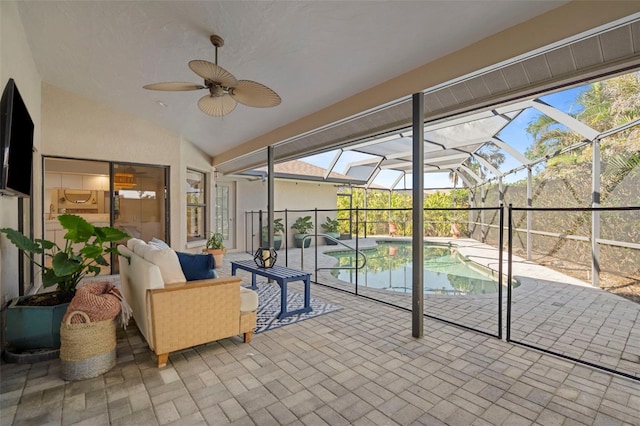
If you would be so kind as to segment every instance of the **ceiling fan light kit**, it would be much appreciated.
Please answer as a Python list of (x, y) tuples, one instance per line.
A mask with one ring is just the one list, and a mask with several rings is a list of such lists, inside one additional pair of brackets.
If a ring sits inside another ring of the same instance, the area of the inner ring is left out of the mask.
[(249, 80), (238, 80), (229, 72), (217, 64), (217, 49), (223, 46), (224, 40), (216, 35), (211, 35), (210, 39), (215, 48), (215, 63), (204, 60), (193, 60), (189, 62), (189, 68), (204, 80), (204, 85), (185, 82), (176, 82), (156, 83), (142, 86), (146, 89), (164, 91), (187, 91), (209, 89), (209, 94), (201, 98), (198, 102), (198, 107), (204, 113), (218, 118), (228, 114), (234, 110), (238, 102), (247, 106), (261, 108), (275, 107), (281, 103), (281, 99), (278, 94), (268, 87), (260, 83)]

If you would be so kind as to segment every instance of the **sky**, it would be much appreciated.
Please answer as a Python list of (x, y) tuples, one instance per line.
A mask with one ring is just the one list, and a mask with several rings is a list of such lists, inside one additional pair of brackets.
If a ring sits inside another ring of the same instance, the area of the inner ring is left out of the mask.
[[(542, 114), (533, 108), (527, 108), (497, 135), (502, 140), (515, 148), (523, 154), (533, 143), (533, 137), (525, 131), (527, 126)], [(575, 103), (577, 96), (589, 86), (581, 86), (544, 96), (539, 98), (550, 105), (570, 114), (577, 112)], [(349, 163), (369, 158), (372, 156), (346, 150), (341, 156), (333, 170), (339, 173), (345, 174)], [(453, 186), (448, 176), (449, 171), (441, 173), (431, 173), (425, 174), (425, 188), (445, 188)], [(324, 168), (329, 167), (337, 151), (332, 151), (303, 158), (299, 160)], [(386, 187), (391, 186), (398, 176), (398, 172), (383, 170), (373, 182)], [(504, 151), (505, 157), (504, 163), (500, 166), (500, 170), (504, 172), (511, 170), (521, 165), (521, 163)], [(526, 176), (526, 171), (505, 177), (505, 183), (521, 179)], [(411, 177), (410, 174), (407, 178), (407, 189), (411, 188)], [(396, 188), (403, 186), (401, 182)]]

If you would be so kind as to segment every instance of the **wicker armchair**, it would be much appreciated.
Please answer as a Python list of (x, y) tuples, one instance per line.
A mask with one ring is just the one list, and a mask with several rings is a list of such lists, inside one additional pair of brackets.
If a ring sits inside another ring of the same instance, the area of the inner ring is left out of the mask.
[(140, 330), (150, 347), (158, 356), (158, 368), (166, 365), (169, 353), (175, 351), (237, 335), (244, 334), (244, 342), (250, 342), (256, 324), (257, 294), (240, 286), (241, 280), (236, 277), (229, 277), (168, 284), (164, 284), (160, 270), (157, 266), (122, 245), (117, 248), (124, 256), (119, 257), (121, 280), (123, 293), (133, 310), (133, 316)]

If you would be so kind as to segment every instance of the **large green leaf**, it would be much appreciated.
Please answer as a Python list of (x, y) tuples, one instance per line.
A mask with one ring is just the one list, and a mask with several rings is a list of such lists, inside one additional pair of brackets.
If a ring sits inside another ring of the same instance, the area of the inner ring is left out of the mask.
[(65, 235), (64, 238), (70, 240), (74, 243), (85, 242), (94, 236), (94, 226), (81, 217), (76, 215), (69, 214), (58, 216), (58, 219), (64, 229), (68, 231)]
[[(88, 273), (98, 274), (102, 271), (99, 265), (108, 266), (108, 261), (104, 258), (105, 253), (118, 253), (117, 248), (102, 244), (106, 243), (124, 240), (129, 236), (126, 232), (110, 227), (95, 227), (81, 217), (73, 214), (58, 215), (58, 219), (63, 228), (67, 230), (65, 237), (65, 245), (61, 248), (53, 242), (41, 239), (31, 240), (15, 230), (7, 228), (0, 229), (15, 246), (26, 252), (42, 254), (51, 259), (51, 267), (41, 265), (36, 261), (37, 257), (31, 256), (30, 261), (42, 268), (43, 284), (46, 287), (58, 285), (58, 289), (65, 291), (73, 291), (80, 280)], [(74, 244), (78, 244), (82, 247), (78, 252), (74, 252)]]
[(101, 256), (103, 252), (103, 250), (102, 246), (96, 245), (88, 245), (84, 247), (80, 250), (81, 254), (88, 258), (95, 259)]
[(35, 239), (35, 242), (41, 245), (44, 250), (49, 250), (57, 246), (55, 243), (48, 240), (40, 239)]
[(64, 252), (57, 252), (53, 257), (52, 263), (53, 269), (56, 275), (60, 277), (73, 274), (79, 272), (83, 269), (83, 265), (75, 259), (71, 258)]
[(115, 228), (109, 227), (96, 227), (95, 231), (97, 235), (100, 235), (100, 239), (105, 242), (114, 242), (118, 241), (123, 240), (129, 237), (129, 234), (125, 232)]
[(104, 250), (105, 254), (108, 253), (114, 253), (120, 255), (120, 253), (117, 248), (118, 247), (104, 247)]
[(67, 277), (61, 277), (55, 274), (54, 270), (52, 269), (45, 269), (42, 275), (43, 281), (43, 285), (45, 288), (48, 287), (58, 284), (59, 282), (63, 282)]
[(21, 233), (15, 230), (8, 228), (2, 228), (0, 231), (1, 232), (5, 233), (10, 242), (11, 242), (17, 247), (21, 250), (34, 253), (43, 253), (43, 249), (40, 245), (26, 237)]

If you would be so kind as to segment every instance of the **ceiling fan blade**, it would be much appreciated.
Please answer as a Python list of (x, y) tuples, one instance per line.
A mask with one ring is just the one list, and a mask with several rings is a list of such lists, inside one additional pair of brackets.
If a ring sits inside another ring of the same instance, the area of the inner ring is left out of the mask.
[(184, 91), (197, 90), (207, 88), (204, 86), (192, 83), (182, 82), (167, 82), (165, 83), (161, 83), (149, 84), (142, 87), (145, 89), (151, 90), (168, 91)]
[(215, 64), (205, 60), (193, 60), (189, 62), (190, 69), (205, 80), (210, 80), (217, 83), (222, 86), (229, 87), (235, 87), (238, 83), (237, 79), (230, 73), (223, 68)]
[(220, 96), (213, 96), (207, 95), (201, 98), (198, 102), (199, 109), (206, 114), (217, 117), (221, 117), (228, 114), (234, 110), (237, 104), (236, 101), (227, 94)]
[(281, 100), (280, 96), (271, 89), (264, 85), (250, 80), (240, 80), (237, 85), (232, 88), (229, 93), (235, 100), (245, 105), (253, 107), (259, 107), (263, 108), (276, 106), (280, 104)]

